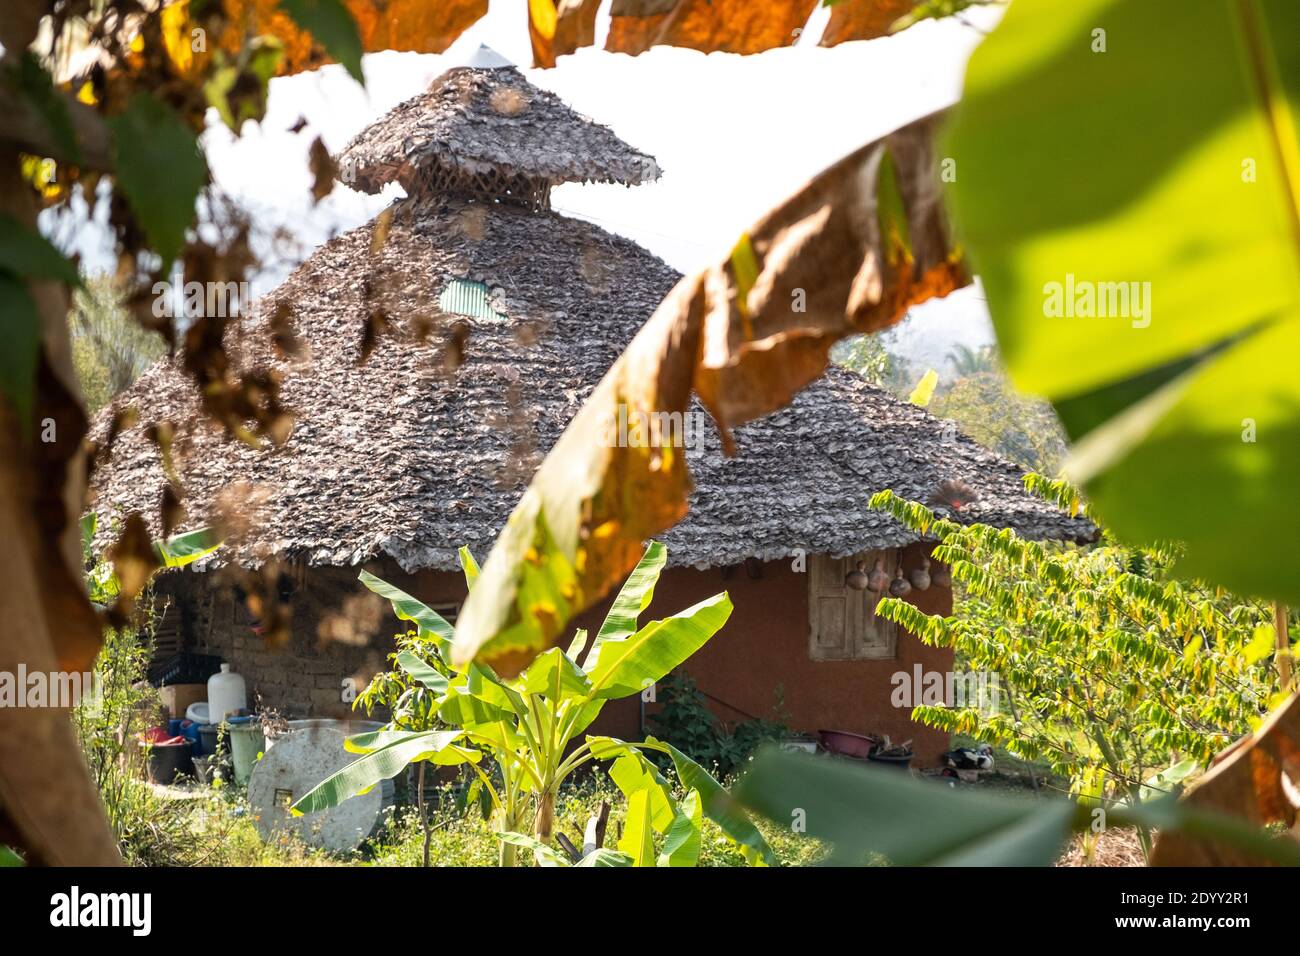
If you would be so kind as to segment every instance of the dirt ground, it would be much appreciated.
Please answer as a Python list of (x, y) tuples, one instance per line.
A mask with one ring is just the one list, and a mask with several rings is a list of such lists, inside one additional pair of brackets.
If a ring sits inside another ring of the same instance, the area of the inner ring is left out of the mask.
[(1091, 859), (1084, 853), (1084, 838), (1080, 835), (1074, 835), (1070, 844), (1057, 862), (1056, 866), (1067, 867), (1092, 866), (1111, 867), (1140, 867), (1145, 865), (1136, 831), (1130, 828), (1105, 831), (1096, 837)]

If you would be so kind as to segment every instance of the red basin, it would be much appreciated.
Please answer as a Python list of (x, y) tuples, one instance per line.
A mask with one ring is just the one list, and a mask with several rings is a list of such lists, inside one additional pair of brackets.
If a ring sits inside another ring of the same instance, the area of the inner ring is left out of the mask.
[(877, 741), (872, 737), (844, 731), (830, 730), (819, 730), (819, 737), (821, 746), (831, 753), (863, 759), (867, 758), (877, 745)]

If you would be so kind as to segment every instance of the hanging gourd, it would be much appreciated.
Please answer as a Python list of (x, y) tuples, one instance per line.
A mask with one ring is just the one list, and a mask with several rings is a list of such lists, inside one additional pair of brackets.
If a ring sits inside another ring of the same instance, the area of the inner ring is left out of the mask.
[(927, 557), (923, 557), (921, 566), (912, 570), (908, 576), (912, 587), (920, 591), (925, 591), (931, 586), (932, 578), (929, 570), (930, 566), (930, 562)]
[(884, 592), (889, 585), (889, 578), (883, 568), (883, 560), (880, 558), (876, 558), (873, 569), (870, 573), (868, 583), (869, 589), (879, 594)]
[(911, 592), (912, 587), (904, 575), (900, 564), (896, 569), (894, 578), (889, 585), (889, 592), (893, 597), (900, 598), (904, 597)]
[(857, 561), (855, 568), (846, 575), (845, 583), (848, 588), (859, 591), (868, 589), (870, 577), (866, 571), (865, 561)]

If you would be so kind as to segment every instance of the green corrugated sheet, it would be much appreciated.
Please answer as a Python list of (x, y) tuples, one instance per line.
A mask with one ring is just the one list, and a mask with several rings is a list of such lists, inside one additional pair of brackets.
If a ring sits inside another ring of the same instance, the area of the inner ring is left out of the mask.
[(503, 322), (507, 318), (492, 308), (488, 300), (488, 289), (484, 283), (462, 279), (452, 279), (439, 295), (439, 307), (444, 312)]

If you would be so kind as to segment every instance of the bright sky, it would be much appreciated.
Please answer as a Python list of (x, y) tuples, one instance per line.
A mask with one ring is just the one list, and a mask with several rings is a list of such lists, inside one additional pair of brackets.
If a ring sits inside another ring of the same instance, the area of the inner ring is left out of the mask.
[[(658, 47), (636, 58), (589, 48), (561, 59), (555, 70), (525, 70), (531, 82), (551, 90), (582, 113), (609, 126), (632, 145), (655, 156), (666, 173), (659, 182), (632, 188), (610, 185), (565, 185), (554, 191), (553, 207), (634, 239), (685, 273), (724, 257), (741, 230), (823, 168), (864, 143), (958, 99), (965, 62), (982, 37), (980, 29), (955, 20), (922, 23), (896, 36), (825, 49), (815, 46), (827, 13), (819, 6), (796, 46), (749, 57)], [(422, 91), (441, 71), (467, 60), (482, 42), (517, 64), (531, 62), (524, 0), (492, 0), (490, 12), (443, 55), (375, 53), (364, 57), (364, 90), (336, 66), (272, 81), (267, 116), (236, 139), (211, 116), (206, 141), (209, 163), (220, 185), (255, 214), (261, 226), (287, 225), (307, 253), (330, 236), (367, 221), (398, 194), (370, 197), (340, 185), (315, 208), (311, 203), (306, 150), (318, 134), (335, 154), (358, 132), (398, 103)], [(929, 365), (938, 363), (955, 340), (974, 344), (992, 340), (982, 297), (976, 287), (919, 308), (895, 336), (899, 350)], [(86, 230), (77, 242), (88, 265), (105, 262), (102, 236)], [(263, 274), (252, 291), (263, 293), (283, 279), (285, 267)], [(988, 9), (968, 14), (969, 22), (988, 30), (999, 14)], [(308, 126), (298, 135), (287, 132), (301, 116)], [(601, 44), (609, 0), (605, 0), (597, 42)]]

